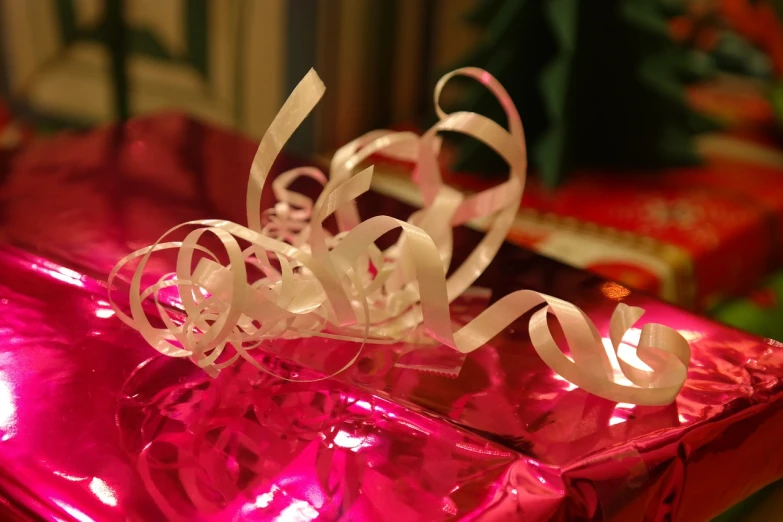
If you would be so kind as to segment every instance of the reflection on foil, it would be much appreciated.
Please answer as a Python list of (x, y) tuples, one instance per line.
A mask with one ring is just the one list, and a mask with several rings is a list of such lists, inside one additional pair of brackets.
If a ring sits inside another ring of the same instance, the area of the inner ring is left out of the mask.
[(53, 278), (66, 283), (81, 287), (84, 287), (83, 275), (75, 271), (55, 264), (43, 259), (39, 259), (36, 263), (33, 263), (29, 266), (34, 270), (41, 272)]
[(698, 341), (704, 337), (704, 333), (694, 330), (680, 329), (682, 330), (676, 330), (690, 343)]
[(467, 444), (463, 443), (456, 443), (455, 447), (474, 453), (490, 456), (508, 456), (512, 455), (508, 452), (500, 451), (489, 448), (480, 447), (476, 445)]
[(276, 522), (308, 522), (318, 517), (318, 511), (305, 501), (294, 499), (278, 516), (273, 519)]
[(624, 336), (618, 348), (617, 354), (615, 354), (611, 339), (608, 337), (601, 338), (614, 373), (615, 379), (621, 384), (628, 385), (632, 385), (631, 381), (626, 378), (619, 365), (618, 358), (622, 360), (629, 365), (635, 368), (646, 371), (652, 371), (652, 369), (637, 356), (637, 346), (641, 337), (641, 329), (633, 327), (629, 329)]
[(109, 506), (113, 507), (117, 506), (117, 499), (114, 490), (104, 481), (98, 477), (94, 477), (89, 484), (90, 489), (100, 501)]
[(457, 515), (458, 511), (457, 512), (457, 507), (453, 500), (446, 498), (448, 499), (444, 499), (443, 507), (442, 508), (443, 512), (449, 515), (453, 516)]
[(280, 489), (275, 485), (273, 485), (270, 491), (266, 493), (257, 496), (255, 502), (255, 507), (260, 508), (265, 508), (269, 506), (274, 499), (275, 493)]
[(352, 405), (360, 408), (366, 411), (372, 411), (373, 407), (373, 406), (370, 402), (363, 400), (355, 400)]
[(79, 522), (95, 522), (93, 519), (75, 507), (61, 500), (57, 499), (53, 499), (53, 502), (61, 508)]
[(398, 420), (397, 422), (403, 426), (424, 434), (427, 435), (431, 434), (429, 432), (421, 427), (407, 421), (403, 420)]
[(114, 310), (111, 307), (110, 303), (104, 300), (97, 300), (98, 309), (96, 307), (95, 314), (97, 318), (107, 319), (113, 317), (115, 314)]
[(616, 403), (612, 414), (607, 425), (612, 426), (617, 425), (627, 421), (632, 417), (634, 408), (637, 406), (630, 403)]
[(609, 426), (612, 426), (625, 422), (627, 419), (621, 416), (615, 415), (614, 415), (610, 418), (609, 422)]
[(1, 441), (5, 441), (9, 439), (15, 434), (16, 414), (16, 399), (14, 395), (12, 386), (8, 377), (5, 372), (0, 371), (0, 429), (3, 433)]
[[(295, 522), (339, 518), (339, 513), (350, 514), (351, 520), (377, 520), (386, 505), (397, 505), (407, 513), (423, 512), (421, 520), (442, 520), (455, 512), (460, 516), (459, 501), (449, 497), (449, 490), (460, 496), (472, 495), (474, 506), (485, 501), (495, 478), (480, 479), (483, 471), (514, 463), (516, 454), (490, 442), (457, 432), (376, 396), (332, 381), (305, 383), (286, 382), (264, 374), (244, 362), (231, 367), (213, 379), (186, 362), (160, 356), (140, 365), (123, 388), (124, 401), (118, 414), (124, 444), (137, 459), (142, 482), (162, 512), (171, 520), (220, 520), (238, 511), (242, 517)], [(119, 498), (108, 486), (93, 480), (91, 489), (106, 504)], [(278, 359), (265, 360), (275, 372), (285, 373), (290, 366)], [(403, 496), (396, 485), (406, 488)]]
[(72, 475), (59, 471), (55, 471), (52, 472), (56, 475), (66, 479), (67, 480), (75, 482), (83, 481), (87, 479), (87, 477), (81, 477)]
[(96, 317), (106, 319), (113, 317), (115, 313), (112, 309), (108, 308), (97, 308), (95, 312)]
[(340, 447), (354, 451), (356, 451), (361, 448), (367, 447), (372, 445), (372, 437), (358, 436), (353, 435), (343, 430), (338, 431), (333, 440), (334, 444)]

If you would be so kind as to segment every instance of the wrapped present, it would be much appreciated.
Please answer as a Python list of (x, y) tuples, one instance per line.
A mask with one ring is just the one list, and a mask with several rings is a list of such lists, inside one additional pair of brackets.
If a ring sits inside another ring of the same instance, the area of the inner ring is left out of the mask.
[[(783, 473), (783, 458), (775, 448), (783, 416), (780, 405), (781, 348), (631, 293), (624, 299), (645, 306), (654, 319), (665, 320), (690, 336), (695, 364), (677, 403), (666, 407), (635, 407), (592, 397), (558, 379), (535, 355), (524, 334), (511, 330), (470, 356), (457, 380), (413, 370), (384, 370), (382, 360), (362, 361), (349, 378), (308, 384), (277, 381), (244, 364), (213, 379), (187, 361), (150, 356), (150, 348), (114, 317), (101, 282), (37, 256), (7, 249), (2, 253), (3, 337), (2, 386), (6, 404), (2, 418), (2, 508), (5, 517), (75, 520), (222, 520), (323, 519), (382, 520), (517, 519), (521, 520), (640, 519), (705, 520)], [(518, 268), (504, 278), (494, 269), (483, 283), (497, 291), (531, 286), (577, 300), (604, 332), (609, 310), (615, 303), (605, 281), (513, 247), (506, 247), (498, 261)], [(269, 361), (270, 368), (285, 373), (285, 366)], [(464, 240), (473, 242), (477, 236), (466, 231)], [(460, 312), (475, 314), (468, 302)]]
[[(696, 167), (650, 172), (594, 170), (575, 172), (566, 184), (549, 191), (530, 179), (520, 211), (508, 238), (517, 244), (696, 311), (705, 311), (728, 298), (742, 296), (762, 282), (763, 278), (781, 264), (779, 250), (783, 195), (779, 181), (783, 159), (774, 129), (775, 116), (763, 85), (733, 77), (720, 77), (689, 89), (689, 99), (696, 108), (726, 123), (726, 130), (699, 137), (699, 149), (706, 163)], [(410, 164), (379, 155), (374, 183), (375, 189), (413, 205), (422, 205), (413, 183), (409, 183)], [(448, 148), (442, 156), (443, 179), (468, 194), (486, 189), (491, 183), (476, 174), (451, 171), (453, 151)], [(741, 250), (742, 256), (731, 255)]]
[[(645, 308), (647, 321), (667, 324), (690, 342), (689, 376), (673, 403), (642, 406), (599, 397), (559, 376), (538, 354), (524, 316), (460, 359), (456, 376), (418, 370), (402, 346), (371, 345), (352, 366), (330, 379), (315, 381), (357, 351), (354, 341), (335, 338), (279, 338), (254, 360), (279, 377), (270, 376), (243, 358), (211, 377), (187, 360), (160, 356), (116, 316), (129, 305), (123, 296), (135, 281), (115, 281), (115, 309), (107, 298), (107, 274), (118, 257), (155, 242), (162, 232), (184, 220), (237, 216), (245, 198), (244, 186), (254, 147), (238, 137), (171, 115), (80, 136), (63, 137), (23, 153), (4, 185), (3, 235), (21, 248), (2, 247), (2, 378), (0, 388), (8, 399), (0, 448), (2, 504), (5, 516), (92, 520), (274, 520), (572, 520), (706, 520), (783, 475), (783, 456), (776, 449), (783, 413), (780, 378), (783, 374), (783, 347), (694, 316), (625, 287), (505, 243), (474, 284), (482, 290), (465, 293), (451, 304), (451, 321), (465, 325), (518, 289), (542, 292), (573, 302), (591, 319), (601, 343), (612, 346), (611, 322), (617, 302)], [(358, 198), (359, 214), (407, 217), (413, 208), (374, 192)], [(453, 263), (462, 263), (484, 234), (459, 227), (453, 231)], [(153, 283), (168, 270), (170, 258), (146, 267)], [(643, 332), (635, 328), (624, 339), (627, 352)], [(423, 350), (445, 361), (438, 342)], [(272, 195), (258, 194), (261, 208), (272, 207)], [(162, 295), (172, 314), (183, 304)], [(554, 341), (564, 343), (564, 334), (553, 328)], [(296, 165), (283, 157), (276, 168)]]
[[(704, 166), (649, 173), (577, 171), (567, 183), (552, 192), (544, 190), (532, 179), (524, 195), (522, 207), (508, 237), (514, 243), (689, 308), (703, 311), (732, 296), (742, 295), (752, 289), (781, 262), (778, 255), (779, 233), (783, 211), (783, 191), (779, 182), (783, 161), (779, 154), (749, 140), (726, 136), (711, 136), (707, 145), (724, 149), (724, 156), (710, 158)], [(384, 164), (374, 182), (377, 190), (411, 204), (420, 205), (413, 184), (407, 182), (408, 166), (379, 157)], [(467, 193), (485, 189), (487, 182), (469, 174), (445, 173), (444, 179)]]

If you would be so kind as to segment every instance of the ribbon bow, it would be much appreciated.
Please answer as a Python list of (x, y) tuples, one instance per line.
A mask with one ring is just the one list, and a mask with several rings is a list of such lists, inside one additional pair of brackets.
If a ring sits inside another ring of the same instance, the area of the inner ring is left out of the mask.
[[(543, 361), (566, 380), (594, 394), (614, 401), (656, 406), (672, 402), (685, 381), (691, 353), (687, 342), (677, 331), (657, 323), (643, 326), (636, 354), (650, 369), (635, 368), (617, 355), (624, 333), (643, 315), (643, 309), (619, 303), (610, 321), (610, 337), (623, 377), (617, 375), (595, 325), (579, 308), (563, 300), (530, 290), (520, 290), (503, 297), (463, 327), (454, 332), (448, 305), (467, 290), (491, 262), (504, 240), (518, 210), (526, 178), (527, 159), (522, 122), (507, 92), (488, 72), (475, 68), (462, 68), (443, 77), (435, 88), (435, 103), (439, 121), (421, 136), (407, 132), (373, 131), (339, 149), (331, 160), (330, 177), (310, 166), (285, 172), (271, 182), (278, 204), (261, 213), (260, 196), (273, 162), (286, 142), (323, 95), (325, 87), (313, 69), (298, 84), (266, 132), (253, 159), (247, 193), (247, 227), (224, 220), (197, 220), (170, 229), (154, 244), (126, 256), (111, 270), (109, 285), (126, 263), (139, 260), (130, 282), (130, 316), (111, 302), (119, 318), (140, 332), (153, 348), (168, 356), (187, 357), (213, 375), (240, 358), (267, 372), (250, 352), (269, 340), (318, 336), (359, 342), (357, 353), (338, 373), (354, 363), (365, 343), (395, 343), (422, 329), (435, 340), (464, 354), (478, 349), (523, 314), (537, 308), (528, 324), (532, 344)], [(385, 216), (360, 220), (354, 199), (370, 189), (372, 166), (355, 174), (357, 167), (377, 152), (415, 162), (414, 179), (422, 194), (425, 206), (404, 221)], [(437, 158), (440, 148), (439, 130), (469, 135), (493, 148), (509, 165), (509, 178), (497, 186), (468, 197), (442, 183)], [(510, 129), (472, 112), (445, 113), (437, 103), (444, 85), (456, 75), (468, 76), (484, 84), (503, 105)], [(452, 257), (452, 229), (478, 217), (491, 220), (486, 234), (464, 262), (446, 277)], [(151, 253), (177, 248), (176, 271), (142, 290), (142, 276)], [(184, 320), (173, 319), (158, 298), (160, 291), (176, 287), (185, 313)], [(324, 185), (316, 202), (289, 189), (291, 182), (305, 175)], [(546, 321), (549, 313), (559, 322), (572, 355), (568, 358), (555, 343)], [(199, 242), (206, 233), (216, 237), (224, 248), (228, 263)], [(397, 243), (381, 251), (374, 241), (393, 229), (403, 230)], [(151, 297), (163, 326), (153, 326), (142, 303)], [(181, 241), (163, 241), (181, 227), (196, 227)], [(333, 236), (322, 224), (334, 214), (340, 232)], [(254, 280), (247, 275), (251, 266), (261, 275)], [(194, 270), (191, 265), (197, 251), (200, 258)]]

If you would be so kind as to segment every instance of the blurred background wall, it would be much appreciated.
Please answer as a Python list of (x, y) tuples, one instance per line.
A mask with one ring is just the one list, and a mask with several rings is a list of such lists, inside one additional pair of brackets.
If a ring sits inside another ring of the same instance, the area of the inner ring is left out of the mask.
[[(295, 146), (305, 151), (333, 147), (370, 128), (410, 120), (428, 109), (430, 88), (436, 74), (447, 69), (478, 37), (477, 30), (463, 23), (462, 17), (474, 0), (386, 0), (377, 2), (362, 0), (134, 0), (124, 2), (124, 47), (127, 75), (127, 110), (131, 116), (175, 108), (254, 137), (260, 137), (287, 94), (312, 65), (327, 82), (329, 101), (296, 137)], [(86, 126), (116, 118), (119, 110), (114, 92), (118, 78), (111, 62), (117, 29), (112, 23), (112, 3), (104, 0), (0, 0), (0, 77), (0, 90), (15, 112), (49, 120), (53, 125)]]

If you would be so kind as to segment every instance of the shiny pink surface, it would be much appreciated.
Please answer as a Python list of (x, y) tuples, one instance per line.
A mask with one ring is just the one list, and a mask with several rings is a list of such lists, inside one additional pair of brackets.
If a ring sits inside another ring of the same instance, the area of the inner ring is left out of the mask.
[[(508, 244), (478, 283), (493, 290), (493, 299), (518, 288), (529, 288), (569, 300), (586, 310), (604, 335), (616, 299), (647, 308), (646, 320), (669, 324), (691, 339), (693, 358), (688, 380), (675, 405), (654, 408), (617, 404), (586, 394), (558, 378), (534, 355), (523, 321), (468, 357), (457, 379), (395, 367), (382, 350), (368, 351), (356, 367), (334, 380), (311, 384), (284, 383), (241, 366), (212, 381), (186, 362), (157, 358), (137, 333), (121, 325), (105, 302), (104, 276), (119, 256), (147, 243), (171, 225), (193, 217), (241, 217), (246, 170), (254, 149), (251, 143), (180, 117), (166, 116), (133, 122), (124, 133), (109, 129), (80, 137), (63, 137), (24, 154), (1, 188), (4, 205), (0, 234), (21, 248), (3, 247), (0, 260), (0, 508), (6, 519), (81, 520), (157, 520), (178, 515), (187, 520), (674, 520), (705, 521), (783, 474), (783, 382), (783, 347), (712, 323)], [(311, 361), (327, 369), (355, 347), (321, 340), (277, 347), (311, 354)], [(372, 194), (360, 201), (363, 211), (405, 216), (409, 208)], [(462, 229), (455, 239), (457, 259), (478, 239), (475, 233)], [(479, 299), (460, 303), (453, 320), (474, 316), (483, 306)]]

